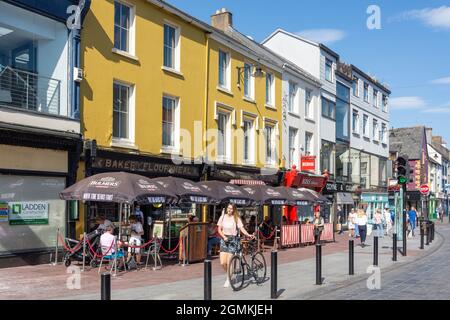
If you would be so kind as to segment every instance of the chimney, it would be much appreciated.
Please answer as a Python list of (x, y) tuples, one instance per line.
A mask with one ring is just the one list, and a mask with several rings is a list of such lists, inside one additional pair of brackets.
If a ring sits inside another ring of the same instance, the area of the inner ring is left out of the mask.
[(431, 144), (432, 140), (432, 128), (428, 128), (424, 129), (426, 130), (426, 135), (427, 143), (430, 144)]
[(228, 27), (232, 27), (233, 26), (232, 19), (232, 13), (227, 10), (227, 9), (223, 8), (219, 10), (217, 10), (215, 14), (211, 16), (211, 25), (214, 27), (223, 31), (227, 31)]

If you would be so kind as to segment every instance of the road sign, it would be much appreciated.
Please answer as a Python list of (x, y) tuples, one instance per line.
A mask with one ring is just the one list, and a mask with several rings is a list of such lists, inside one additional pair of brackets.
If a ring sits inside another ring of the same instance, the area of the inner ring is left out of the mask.
[(420, 188), (420, 193), (424, 195), (428, 195), (430, 191), (430, 190), (429, 186), (425, 184), (426, 185), (422, 185)]

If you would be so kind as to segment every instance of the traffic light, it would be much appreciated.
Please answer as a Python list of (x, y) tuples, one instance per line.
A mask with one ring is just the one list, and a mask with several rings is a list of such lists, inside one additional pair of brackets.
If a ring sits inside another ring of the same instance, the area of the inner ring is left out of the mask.
[(398, 184), (403, 185), (409, 182), (410, 180), (410, 175), (409, 160), (407, 156), (399, 156), (396, 161), (397, 165), (397, 176)]

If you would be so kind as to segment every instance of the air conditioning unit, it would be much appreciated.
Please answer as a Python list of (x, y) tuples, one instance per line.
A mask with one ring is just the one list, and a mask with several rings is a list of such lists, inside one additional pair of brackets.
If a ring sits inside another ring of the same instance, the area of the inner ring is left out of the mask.
[(81, 82), (83, 79), (84, 74), (83, 73), (83, 69), (75, 67), (74, 68), (74, 81), (79, 82)]

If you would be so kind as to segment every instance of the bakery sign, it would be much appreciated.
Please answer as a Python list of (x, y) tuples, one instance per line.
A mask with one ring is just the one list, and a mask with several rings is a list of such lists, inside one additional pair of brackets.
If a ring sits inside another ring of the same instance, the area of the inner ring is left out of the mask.
[(186, 165), (165, 164), (161, 163), (156, 163), (147, 161), (135, 160), (122, 160), (103, 157), (96, 157), (92, 167), (97, 168), (112, 170), (121, 170), (134, 172), (138, 172), (151, 173), (159, 175), (177, 175), (195, 177), (199, 177), (199, 171), (198, 167)]
[(41, 225), (49, 223), (49, 202), (8, 202), (9, 210), (9, 225)]

